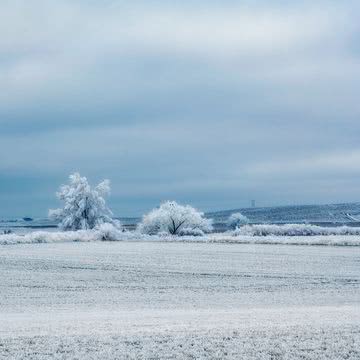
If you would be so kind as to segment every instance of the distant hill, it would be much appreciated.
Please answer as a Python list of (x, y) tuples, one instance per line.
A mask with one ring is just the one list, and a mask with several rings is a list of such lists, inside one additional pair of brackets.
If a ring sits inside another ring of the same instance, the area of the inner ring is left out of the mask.
[(225, 222), (229, 215), (236, 212), (240, 212), (249, 218), (250, 222), (255, 223), (338, 223), (347, 223), (360, 222), (360, 203), (345, 203), (343, 204), (313, 205), (277, 206), (275, 207), (249, 208), (244, 208), (212, 212), (205, 214), (209, 217), (220, 223)]
[[(232, 213), (239, 212), (248, 217), (251, 223), (306, 223), (326, 225), (337, 225), (346, 224), (352, 226), (360, 226), (360, 203), (345, 203), (344, 204), (312, 205), (280, 206), (273, 207), (251, 208), (243, 208), (219, 211), (206, 213), (206, 217), (214, 219), (215, 231), (221, 231), (226, 230), (226, 221)], [(0, 219), (0, 234), (2, 229), (28, 228), (37, 229), (55, 228), (56, 224), (52, 221), (46, 218), (29, 220), (23, 218), (21, 219)], [(142, 218), (119, 218), (124, 226), (130, 229), (134, 229), (136, 225)]]

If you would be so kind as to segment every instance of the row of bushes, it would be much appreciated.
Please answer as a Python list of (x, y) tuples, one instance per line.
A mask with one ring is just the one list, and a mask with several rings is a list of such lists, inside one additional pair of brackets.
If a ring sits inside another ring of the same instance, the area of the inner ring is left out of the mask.
[(360, 228), (358, 227), (340, 226), (342, 227), (323, 227), (314, 225), (306, 224), (296, 224), (274, 225), (258, 224), (260, 225), (247, 225), (237, 228), (233, 233), (234, 236), (256, 236), (260, 237), (265, 236), (317, 236), (321, 235), (325, 236), (338, 235), (360, 235)]

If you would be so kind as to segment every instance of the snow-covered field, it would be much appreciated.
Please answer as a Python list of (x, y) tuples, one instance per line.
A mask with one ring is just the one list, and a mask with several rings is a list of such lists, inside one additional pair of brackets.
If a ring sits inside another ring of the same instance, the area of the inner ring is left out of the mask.
[(204, 236), (178, 236), (166, 235), (162, 236), (154, 235), (146, 235), (131, 231), (122, 232), (110, 227), (110, 231), (107, 230), (67, 231), (66, 232), (53, 229), (53, 231), (39, 231), (19, 233), (15, 233), (0, 235), (0, 245), (11, 245), (26, 244), (49, 243), (80, 242), (117, 241), (174, 242), (186, 242), (248, 244), (309, 245), (346, 246), (360, 246), (360, 235), (353, 235), (360, 230), (359, 228), (352, 228), (354, 233), (341, 231), (343, 230), (347, 231), (346, 227), (341, 227), (335, 228), (333, 233), (329, 231), (322, 233), (304, 231), (300, 232), (296, 230), (297, 226), (293, 227), (289, 224), (286, 232), (279, 231), (280, 226), (275, 226), (275, 230), (280, 234), (273, 233), (272, 225), (264, 226), (259, 225), (250, 227), (245, 226), (232, 232), (205, 234)]
[(215, 243), (122, 241), (124, 242), (77, 242), (0, 246), (0, 359), (230, 359), (360, 359), (360, 247), (301, 246)]

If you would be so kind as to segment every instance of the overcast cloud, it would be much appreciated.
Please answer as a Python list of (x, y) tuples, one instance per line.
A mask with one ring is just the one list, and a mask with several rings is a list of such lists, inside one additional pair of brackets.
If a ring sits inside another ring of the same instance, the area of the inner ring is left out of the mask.
[(106, 178), (112, 181), (110, 204), (117, 216), (140, 215), (163, 200), (172, 199), (193, 204), (204, 211), (248, 206), (253, 198), (260, 205), (267, 205), (356, 201), (360, 200), (360, 102), (358, 98), (360, 87), (359, 6), (357, 1), (218, 1), (198, 2), (138, 1), (2, 0), (0, 8), (0, 216), (46, 216), (48, 208), (56, 206), (55, 191), (71, 172), (79, 171), (93, 182)]

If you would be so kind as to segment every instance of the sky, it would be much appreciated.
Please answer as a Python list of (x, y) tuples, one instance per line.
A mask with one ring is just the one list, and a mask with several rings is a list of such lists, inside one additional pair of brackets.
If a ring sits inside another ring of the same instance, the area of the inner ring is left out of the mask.
[(60, 206), (54, 194), (71, 173), (78, 171), (94, 185), (106, 177), (111, 180), (112, 192), (108, 202), (116, 216), (139, 216), (167, 199), (188, 203), (204, 211), (248, 207), (253, 198), (258, 206), (347, 202), (360, 200), (360, 42), (359, 1), (205, 1), (37, 0), (1, 0), (0, 6), (0, 217), (47, 216), (48, 209)]

